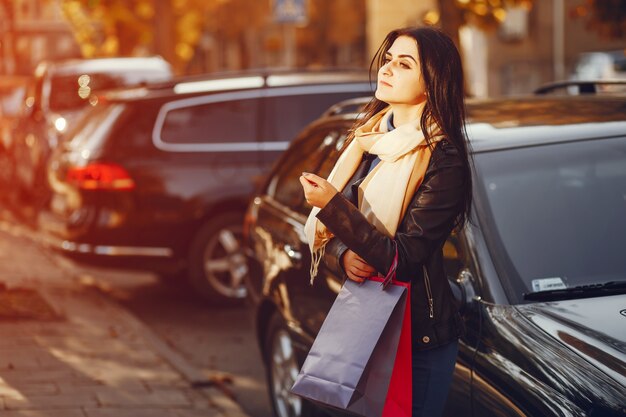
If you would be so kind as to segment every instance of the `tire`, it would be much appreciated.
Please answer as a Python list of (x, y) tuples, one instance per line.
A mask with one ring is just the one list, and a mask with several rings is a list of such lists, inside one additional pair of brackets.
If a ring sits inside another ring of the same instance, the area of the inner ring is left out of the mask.
[(191, 287), (203, 298), (216, 305), (242, 305), (247, 293), (244, 277), (248, 270), (246, 261), (241, 248), (243, 215), (240, 211), (216, 216), (209, 222), (203, 225), (195, 236), (190, 248), (188, 264), (188, 277)]
[(312, 404), (289, 392), (299, 372), (301, 365), (296, 353), (292, 339), (286, 325), (278, 314), (274, 314), (270, 320), (264, 342), (266, 376), (271, 405), (274, 417), (318, 417), (327, 415), (314, 408)]

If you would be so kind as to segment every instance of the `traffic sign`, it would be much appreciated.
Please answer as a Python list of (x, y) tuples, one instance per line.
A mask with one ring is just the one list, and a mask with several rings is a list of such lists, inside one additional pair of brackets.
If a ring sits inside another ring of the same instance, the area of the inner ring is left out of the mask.
[(304, 23), (307, 19), (306, 0), (273, 0), (273, 9), (274, 21), (282, 23)]

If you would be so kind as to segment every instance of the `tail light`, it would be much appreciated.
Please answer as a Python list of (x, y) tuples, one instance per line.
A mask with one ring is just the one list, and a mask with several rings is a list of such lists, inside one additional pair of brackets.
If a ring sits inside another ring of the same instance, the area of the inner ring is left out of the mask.
[(135, 182), (124, 168), (116, 164), (108, 163), (91, 163), (83, 167), (70, 167), (67, 172), (66, 177), (67, 182), (76, 186), (81, 189), (90, 190), (133, 190), (135, 187)]

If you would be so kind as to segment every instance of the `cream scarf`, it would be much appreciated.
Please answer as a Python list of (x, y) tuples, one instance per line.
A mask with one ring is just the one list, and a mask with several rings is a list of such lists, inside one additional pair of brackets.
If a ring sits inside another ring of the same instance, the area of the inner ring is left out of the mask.
[[(387, 122), (391, 114), (391, 107), (387, 107), (375, 115), (367, 122), (356, 130), (354, 139), (340, 156), (327, 180), (341, 192), (360, 164), (364, 152), (375, 154), (382, 160), (366, 177), (360, 185), (358, 192), (358, 208), (373, 225), (381, 232), (392, 238), (415, 192), (423, 180), (431, 155), (431, 149), (427, 144), (418, 119), (402, 125), (391, 131), (387, 132)], [(310, 213), (304, 229), (312, 255), (311, 272), (311, 285), (317, 273), (319, 264), (324, 254), (325, 245), (334, 236), (316, 217), (321, 208), (314, 207)], [(431, 134), (431, 143), (439, 142), (443, 137), (439, 135)]]

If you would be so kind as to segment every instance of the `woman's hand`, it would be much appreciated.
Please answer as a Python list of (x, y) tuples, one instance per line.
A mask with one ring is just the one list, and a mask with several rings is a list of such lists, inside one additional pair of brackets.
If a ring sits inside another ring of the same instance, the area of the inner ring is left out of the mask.
[(314, 174), (303, 172), (301, 177), (299, 179), (303, 188), (306, 201), (310, 204), (315, 207), (323, 208), (334, 196), (338, 191), (334, 186), (324, 179)]
[(376, 274), (376, 270), (364, 261), (361, 257), (351, 250), (348, 249), (343, 255), (341, 261), (348, 278), (356, 282), (361, 283), (365, 281), (365, 279), (370, 277)]

